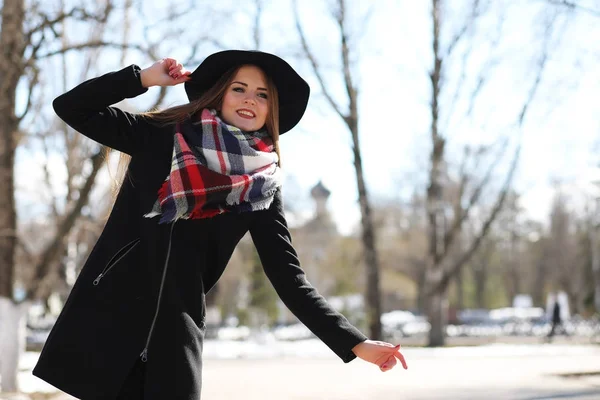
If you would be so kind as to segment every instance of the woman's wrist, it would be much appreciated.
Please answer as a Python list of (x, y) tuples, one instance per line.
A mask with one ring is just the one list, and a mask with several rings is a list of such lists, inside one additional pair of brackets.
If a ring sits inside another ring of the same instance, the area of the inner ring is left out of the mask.
[(146, 69), (142, 69), (140, 73), (140, 80), (143, 87), (148, 88), (155, 85), (151, 80), (150, 76), (151, 72)]
[(368, 339), (367, 339), (365, 340), (364, 340), (359, 343), (352, 348), (352, 350), (356, 355), (356, 351), (360, 348), (363, 347), (365, 343)]

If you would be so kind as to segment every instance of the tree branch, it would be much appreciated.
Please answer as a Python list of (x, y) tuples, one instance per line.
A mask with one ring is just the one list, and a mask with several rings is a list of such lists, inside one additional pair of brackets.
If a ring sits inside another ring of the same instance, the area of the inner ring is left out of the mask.
[[(134, 49), (138, 50), (143, 53), (149, 54), (149, 49), (140, 45), (134, 44), (126, 44), (97, 40), (99, 41), (94, 41), (66, 46), (58, 50), (49, 52), (45, 54), (40, 55), (35, 58), (35, 60), (38, 60), (51, 57), (57, 55), (65, 53), (72, 50), (79, 50), (91, 48), (95, 48), (104, 47), (120, 49)], [(26, 62), (28, 66), (33, 60), (31, 59)]]
[(457, 44), (459, 43), (462, 38), (472, 27), (475, 20), (480, 14), (479, 8), (480, 4), (480, 0), (473, 0), (473, 4), (468, 18), (465, 22), (461, 29), (455, 35), (450, 42), (447, 49), (445, 57), (450, 57), (452, 53)]
[(50, 194), (52, 215), (57, 221), (59, 216), (58, 208), (57, 204), (58, 204), (57, 198), (52, 190), (51, 175), (49, 168), (49, 161), (50, 152), (47, 141), (47, 136), (43, 135), (42, 134), (41, 139), (42, 145), (46, 159), (42, 167), (44, 174), (44, 182)]
[(349, 118), (357, 114), (357, 90), (353, 83), (350, 68), (350, 62), (347, 29), (346, 31), (345, 22), (346, 13), (344, 0), (338, 0), (338, 6), (339, 8), (336, 17), (337, 22), (340, 29), (341, 41), (341, 51), (345, 85), (349, 100), (350, 111), (349, 115), (345, 118), (346, 123), (350, 124)]
[(479, 184), (472, 193), (466, 208), (461, 209), (461, 215), (456, 215), (453, 221), (451, 229), (446, 232), (444, 236), (445, 249), (448, 252), (455, 239), (457, 232), (468, 217), (472, 208), (478, 201), (483, 190), (489, 181), (493, 172), (496, 168), (502, 158), (504, 152), (508, 146), (508, 140), (505, 140), (504, 144), (500, 153), (495, 161), (490, 166), (481, 180)]
[(556, 15), (551, 22), (546, 26), (544, 37), (544, 45), (542, 53), (538, 62), (538, 72), (535, 80), (530, 90), (526, 101), (523, 106), (518, 118), (518, 126), (522, 126), (530, 105), (537, 92), (539, 88), (544, 70), (548, 59), (548, 55), (549, 51), (548, 49), (550, 41), (551, 31), (556, 18)]
[(576, 3), (572, 1), (562, 0), (544, 0), (549, 4), (558, 6), (562, 6), (569, 9), (571, 11), (576, 11), (578, 10), (592, 15), (596, 17), (600, 17), (600, 10), (589, 8)]
[(76, 7), (65, 13), (61, 13), (52, 19), (46, 14), (40, 13), (42, 20), (40, 24), (35, 26), (25, 33), (27, 39), (27, 43), (31, 43), (31, 40), (34, 33), (40, 32), (48, 28), (52, 30), (56, 38), (61, 35), (53, 28), (58, 24), (69, 18), (74, 18), (81, 21), (90, 21), (88, 20), (96, 21), (100, 23), (105, 23), (107, 20), (109, 15), (113, 8), (112, 2), (106, 2), (106, 7), (103, 14), (96, 15), (88, 13), (84, 8)]
[[(481, 92), (484, 86), (486, 81), (486, 77), (490, 77), (490, 71), (492, 67), (498, 64), (498, 60), (494, 59), (494, 57), (489, 57), (487, 61), (481, 69), (477, 79), (477, 83), (471, 95), (470, 100), (469, 106), (466, 115), (471, 115), (472, 113), (478, 96)], [(493, 39), (490, 47), (494, 49), (498, 48), (500, 41), (502, 37), (502, 26), (504, 22), (504, 18), (501, 18), (501, 22), (498, 28), (496, 37)]]
[(346, 115), (341, 111), (339, 107), (330, 95), (328, 90), (325, 85), (324, 79), (321, 73), (315, 58), (310, 49), (307, 42), (306, 37), (300, 23), (299, 10), (298, 12), (297, 0), (293, 0), (295, 23), (305, 55), (309, 61), (320, 85), (322, 91), (327, 100), (330, 104), (336, 113), (346, 122)]
[(492, 224), (503, 207), (506, 198), (510, 188), (518, 162), (520, 155), (521, 145), (519, 144), (516, 150), (508, 173), (499, 197), (492, 211), (485, 222), (480, 233), (467, 250), (448, 268), (443, 270), (442, 277), (430, 290), (429, 294), (439, 293), (444, 288), (447, 286), (451, 278), (455, 276), (464, 264), (468, 262), (471, 257), (475, 252), (484, 238), (485, 238)]
[(80, 190), (79, 196), (68, 213), (64, 217), (58, 226), (55, 234), (53, 238), (41, 254), (40, 261), (35, 267), (33, 281), (37, 283), (32, 285), (27, 291), (27, 299), (33, 299), (43, 298), (49, 289), (49, 285), (46, 280), (56, 262), (56, 259), (63, 247), (62, 244), (77, 220), (81, 213), (82, 208), (88, 203), (89, 197), (95, 181), (97, 174), (104, 162), (104, 149), (103, 147), (91, 157), (92, 169), (84, 184)]
[(165, 86), (161, 86), (159, 90), (159, 93), (156, 99), (151, 107), (149, 108), (150, 110), (157, 109), (160, 107), (166, 96), (167, 92), (167, 87)]
[(27, 100), (25, 108), (23, 112), (20, 116), (16, 116), (16, 117), (20, 124), (31, 108), (32, 106), (32, 94), (34, 87), (38, 84), (39, 80), (39, 68), (36, 66), (32, 66), (33, 75), (29, 81), (28, 89), (27, 94)]
[(261, 44), (260, 28), (261, 20), (263, 9), (263, 0), (255, 0), (255, 5), (256, 11), (253, 28), (253, 33), (254, 45), (255, 49), (259, 49)]
[[(510, 169), (498, 199), (493, 209), (485, 223), (479, 236), (474, 240), (466, 251), (449, 267), (443, 270), (442, 275), (439, 280), (431, 285), (429, 294), (438, 292), (447, 286), (450, 280), (470, 258), (484, 238), (497, 215), (502, 208), (515, 172), (520, 154), (521, 146), (519, 142)], [(539, 88), (548, 57), (548, 49), (551, 38), (551, 32), (556, 16), (553, 19), (546, 27), (545, 38), (543, 51), (538, 62), (538, 69), (536, 77), (517, 119), (517, 127), (521, 129), (530, 106)]]

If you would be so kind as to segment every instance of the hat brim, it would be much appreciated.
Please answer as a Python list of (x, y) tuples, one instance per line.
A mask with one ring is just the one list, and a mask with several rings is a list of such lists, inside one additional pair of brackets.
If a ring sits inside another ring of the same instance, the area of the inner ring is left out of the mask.
[(203, 61), (190, 76), (192, 78), (184, 84), (186, 93), (190, 101), (196, 100), (207, 90), (212, 87), (223, 74), (234, 67), (247, 64), (255, 65), (261, 68), (273, 81), (278, 91), (279, 105), (279, 123), (280, 135), (292, 129), (301, 119), (306, 109), (310, 93), (309, 85), (287, 62), (275, 55), (259, 51), (227, 50), (212, 54)]

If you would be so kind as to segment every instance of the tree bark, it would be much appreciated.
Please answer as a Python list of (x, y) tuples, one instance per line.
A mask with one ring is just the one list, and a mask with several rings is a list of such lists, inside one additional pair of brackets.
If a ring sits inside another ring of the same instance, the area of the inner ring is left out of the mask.
[(24, 52), (23, 28), (24, 20), (24, 0), (5, 0), (2, 10), (2, 22), (0, 34), (0, 47), (1, 51), (0, 62), (0, 178), (3, 188), (0, 192), (0, 297), (12, 299), (13, 295), (15, 250), (17, 241), (16, 228), (16, 213), (14, 195), (14, 164), (16, 145), (16, 134), (19, 122), (15, 109), (17, 84), (23, 72), (22, 59)]
[(429, 295), (427, 299), (427, 312), (428, 320), (431, 326), (428, 345), (431, 347), (437, 347), (445, 345), (445, 328), (447, 324), (448, 304), (446, 290), (438, 291)]
[(489, 272), (491, 257), (495, 248), (495, 243), (488, 241), (480, 247), (478, 254), (471, 263), (471, 271), (474, 283), (475, 299), (475, 307), (481, 309), (488, 308), (486, 293), (486, 288), (488, 281)]
[(547, 280), (547, 276), (548, 274), (546, 260), (547, 262), (547, 252), (545, 244), (541, 245), (536, 243), (537, 249), (540, 253), (536, 261), (535, 268), (535, 278), (533, 288), (533, 300), (536, 305), (541, 305), (546, 303), (545, 295), (545, 291)]
[(594, 307), (596, 312), (600, 314), (600, 252), (599, 231), (599, 227), (596, 216), (600, 210), (598, 199), (595, 207), (595, 213), (593, 214), (589, 229), (589, 240), (592, 275), (593, 273), (594, 289), (593, 293), (594, 299)]
[[(430, 161), (429, 182), (426, 198), (426, 209), (428, 225), (427, 235), (428, 241), (426, 288), (435, 287), (440, 273), (443, 241), (439, 239), (446, 235), (440, 235), (440, 229), (442, 228), (440, 211), (442, 211), (443, 201), (442, 173), (445, 142), (438, 131), (439, 117), (439, 101), (441, 81), (442, 63), (439, 40), (440, 36), (440, 0), (432, 0), (433, 44), (434, 65), (430, 77), (432, 91), (431, 104), (431, 135), (432, 147)], [(444, 316), (441, 308), (445, 291), (436, 291), (428, 295), (427, 306), (427, 313), (431, 326), (429, 341), (429, 346), (443, 346), (445, 341), (444, 326)]]
[(456, 278), (456, 310), (460, 310), (464, 308), (465, 289), (463, 271), (462, 269), (457, 273)]
[(474, 277), (475, 285), (475, 297), (476, 307), (482, 309), (487, 307), (485, 292), (487, 280), (487, 265), (480, 265), (482, 266), (477, 266), (473, 273)]
[(354, 164), (359, 195), (359, 199), (361, 212), (362, 238), (364, 246), (366, 267), (367, 269), (367, 297), (370, 337), (374, 339), (382, 339), (382, 329), (380, 321), (380, 317), (382, 312), (381, 303), (379, 261), (376, 249), (376, 241), (371, 209), (363, 173), (363, 169), (358, 134), (358, 112), (354, 111), (357, 115), (350, 121), (349, 125), (352, 135), (353, 142)]
[(418, 268), (415, 274), (416, 278), (417, 286), (417, 298), (416, 309), (421, 312), (425, 312), (427, 308), (427, 304), (426, 299), (427, 298), (426, 291), (426, 270), (424, 267), (423, 263), (419, 263), (417, 267)]
[(29, 305), (27, 302), (16, 304), (11, 300), (0, 296), (0, 338), (0, 371), (1, 383), (0, 392), (15, 392), (18, 390), (17, 381), (18, 369), (17, 367), (20, 356), (25, 351), (25, 344), (26, 316)]
[(376, 238), (371, 210), (366, 184), (364, 179), (359, 138), (358, 90), (355, 84), (351, 71), (350, 50), (348, 40), (346, 13), (346, 0), (337, 0), (337, 7), (334, 13), (334, 17), (339, 28), (341, 41), (340, 50), (343, 77), (348, 99), (349, 106), (347, 111), (343, 111), (333, 98), (326, 84), (316, 59), (309, 47), (300, 23), (296, 0), (294, 4), (296, 26), (305, 55), (310, 63), (322, 90), (323, 94), (336, 113), (344, 120), (352, 136), (354, 163), (361, 214), (362, 239), (367, 279), (366, 297), (367, 301), (367, 315), (371, 339), (382, 339), (382, 331), (380, 319), (381, 311), (381, 301), (379, 269), (380, 269), (376, 245)]

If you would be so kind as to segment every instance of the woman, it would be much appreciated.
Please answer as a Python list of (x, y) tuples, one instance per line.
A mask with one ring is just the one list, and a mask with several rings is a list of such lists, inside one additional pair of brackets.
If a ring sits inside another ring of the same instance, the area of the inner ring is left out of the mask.
[[(32, 372), (67, 393), (83, 399), (200, 399), (203, 341), (205, 329), (205, 294), (216, 284), (240, 239), (249, 230), (267, 276), (286, 306), (346, 363), (357, 357), (378, 365), (383, 372), (394, 367), (397, 358), (407, 367), (397, 345), (369, 340), (326, 302), (306, 279), (296, 256), (283, 212), (278, 137), (292, 128), (300, 121), (308, 102), (309, 86), (282, 58), (264, 52), (231, 50), (212, 54), (192, 74), (174, 59), (164, 59), (143, 70), (135, 65), (86, 81), (53, 101), (55, 112), (73, 128), (97, 142), (132, 156), (108, 221), (81, 272)], [(148, 87), (184, 84), (190, 103), (159, 112), (130, 114), (110, 105), (146, 92)]]

